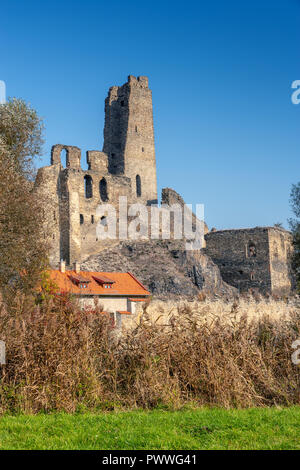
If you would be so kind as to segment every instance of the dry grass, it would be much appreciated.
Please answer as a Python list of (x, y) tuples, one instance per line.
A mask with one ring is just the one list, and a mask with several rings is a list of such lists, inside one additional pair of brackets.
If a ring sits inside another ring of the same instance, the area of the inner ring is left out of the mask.
[[(166, 325), (174, 315), (180, 313), (183, 309), (188, 308), (194, 318), (197, 318), (199, 322), (205, 320), (206, 322), (213, 321), (217, 318), (221, 321), (227, 322), (238, 321), (246, 314), (248, 320), (257, 320), (264, 319), (284, 321), (290, 319), (300, 307), (300, 302), (295, 299), (274, 300), (273, 298), (266, 298), (261, 296), (255, 299), (253, 296), (245, 296), (232, 301), (227, 302), (222, 299), (211, 300), (204, 297), (203, 300), (183, 301), (174, 301), (152, 300), (147, 307), (147, 313), (150, 320), (161, 325)], [(131, 322), (131, 326), (137, 325), (140, 321), (144, 312), (141, 310)]]
[(111, 327), (109, 319), (98, 311), (87, 314), (83, 313), (67, 298), (46, 299), (41, 306), (34, 305), (31, 299), (18, 295), (12, 305), (0, 313), (0, 335), (7, 343), (7, 364), (3, 369), (0, 391), (0, 412), (13, 411), (31, 412), (59, 410), (74, 411), (80, 407), (104, 409), (167, 406), (175, 409), (188, 402), (229, 407), (240, 407), (300, 404), (300, 368), (291, 362), (292, 342), (300, 336), (300, 309), (295, 303), (286, 303), (281, 301), (240, 299), (232, 303), (202, 301), (177, 305), (154, 302), (145, 308), (136, 325), (119, 335)]

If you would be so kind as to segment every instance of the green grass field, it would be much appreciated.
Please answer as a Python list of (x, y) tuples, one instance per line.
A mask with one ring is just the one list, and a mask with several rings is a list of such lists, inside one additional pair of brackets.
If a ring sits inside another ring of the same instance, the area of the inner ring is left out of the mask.
[(282, 409), (268, 408), (241, 410), (209, 409), (205, 408), (176, 411), (161, 411), (163, 410), (120, 412), (113, 413), (51, 414), (8, 416), (0, 417), (0, 449), (121, 449), (171, 450), (216, 449), (300, 449), (300, 406)]

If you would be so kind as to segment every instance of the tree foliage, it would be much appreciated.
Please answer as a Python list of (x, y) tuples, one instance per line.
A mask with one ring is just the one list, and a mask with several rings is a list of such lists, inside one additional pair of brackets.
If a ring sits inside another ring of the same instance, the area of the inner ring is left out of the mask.
[(20, 99), (13, 98), (8, 100), (8, 102), (0, 106), (0, 135), (2, 139), (2, 144), (8, 149), (10, 156), (14, 163), (16, 170), (22, 174), (27, 178), (31, 176), (34, 170), (34, 158), (41, 154), (43, 143), (43, 133), (44, 127), (43, 122), (39, 117), (34, 109), (24, 101)]
[(43, 125), (35, 111), (22, 100), (13, 99), (6, 104), (0, 106), (0, 288), (2, 292), (18, 288), (26, 291), (36, 285), (37, 279), (47, 257), (47, 248), (43, 233), (43, 202), (34, 190), (32, 179), (34, 172), (34, 157), (41, 153), (42, 145), (42, 133)]
[(299, 291), (300, 289), (300, 182), (291, 186), (292, 188), (290, 196), (290, 204), (295, 217), (294, 219), (290, 219), (289, 222), (293, 235), (294, 252), (293, 259), (293, 267), (298, 281)]

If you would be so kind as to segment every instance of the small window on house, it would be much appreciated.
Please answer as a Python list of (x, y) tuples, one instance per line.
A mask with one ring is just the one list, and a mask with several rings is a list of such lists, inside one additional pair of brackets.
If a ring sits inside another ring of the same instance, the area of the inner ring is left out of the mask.
[(91, 223), (94, 224), (94, 215), (91, 215)]
[(84, 217), (81, 213), (80, 215), (80, 224), (82, 225), (84, 222)]
[(92, 177), (89, 175), (85, 175), (84, 180), (85, 194), (85, 198), (90, 199), (88, 198), (92, 198), (93, 194), (92, 181)]
[(107, 182), (105, 178), (102, 178), (99, 184), (99, 187), (100, 197), (103, 202), (107, 202), (108, 200)]
[(142, 193), (141, 186), (141, 180), (140, 175), (136, 175), (136, 193), (137, 197), (141, 197)]

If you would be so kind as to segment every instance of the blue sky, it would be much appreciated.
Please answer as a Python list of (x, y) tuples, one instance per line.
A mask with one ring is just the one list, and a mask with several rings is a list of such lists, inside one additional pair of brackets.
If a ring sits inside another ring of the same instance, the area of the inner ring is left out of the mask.
[(178, 191), (188, 203), (204, 203), (206, 223), (219, 229), (271, 225), (280, 221), (286, 226), (286, 219), (291, 216), (288, 200), (291, 184), (300, 181), (299, 145), (300, 127), (300, 105), (296, 106), (291, 103), (291, 83), (300, 78), (300, 0), (204, 1), (134, 1), (70, 0), (56, 1), (11, 0), (1, 5), (0, 38), (1, 50), (0, 79), (6, 82), (8, 96), (21, 97), (30, 102), (44, 119), (46, 126), (45, 154), (39, 166), (49, 163), (50, 147), (56, 143), (80, 146), (84, 160), (86, 150), (103, 149), (104, 100), (110, 86), (123, 84), (129, 75), (147, 75), (153, 94), (154, 118), (159, 189), (168, 186)]

